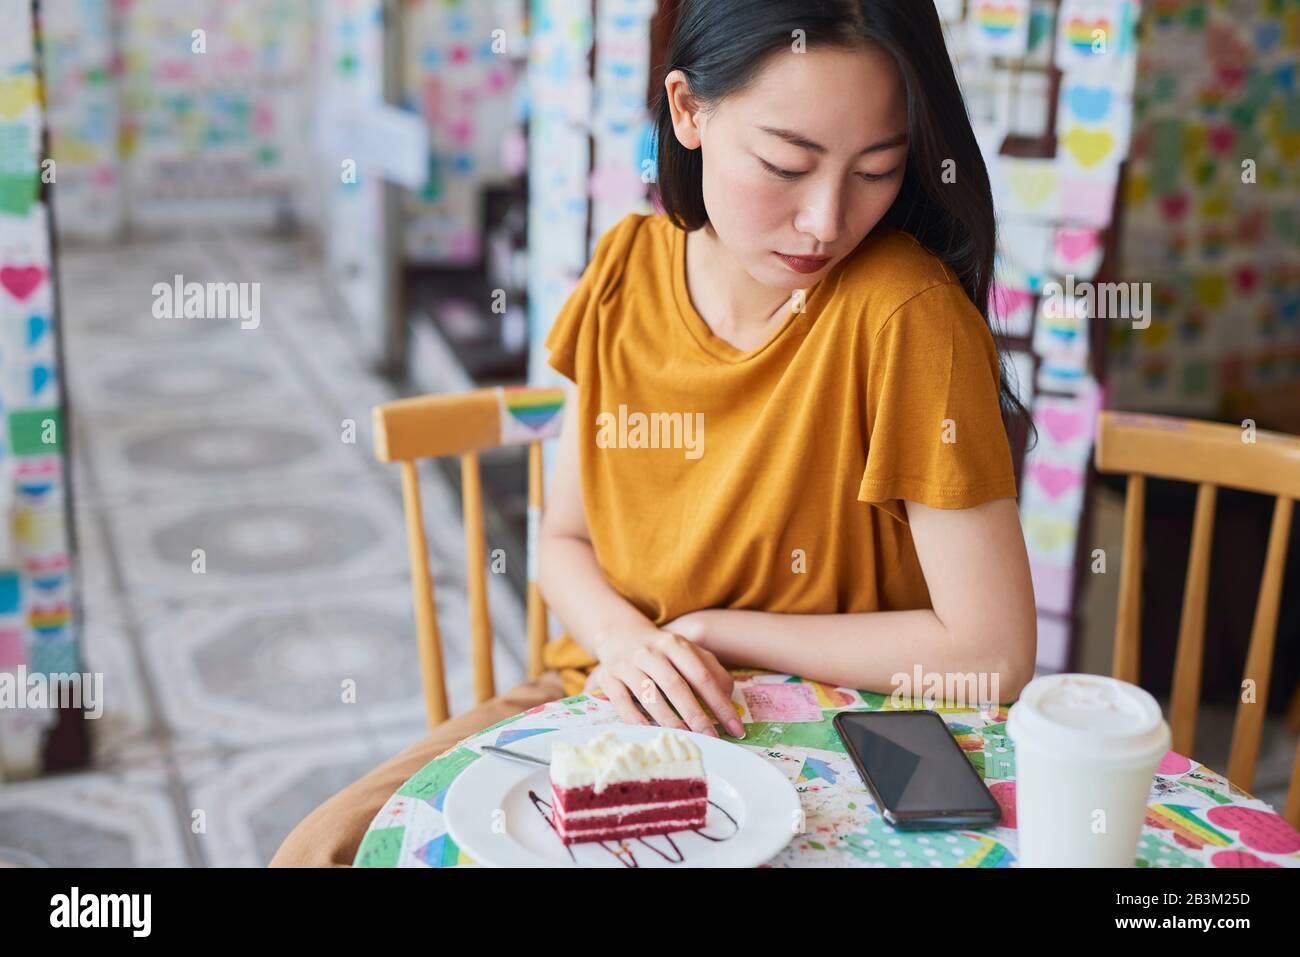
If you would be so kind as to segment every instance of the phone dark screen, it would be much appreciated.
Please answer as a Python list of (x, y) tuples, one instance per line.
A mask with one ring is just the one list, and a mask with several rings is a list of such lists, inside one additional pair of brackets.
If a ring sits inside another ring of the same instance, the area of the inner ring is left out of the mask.
[(896, 812), (966, 810), (996, 807), (996, 803), (940, 718), (929, 712), (842, 714), (841, 729), (846, 745), (858, 755), (885, 806)]

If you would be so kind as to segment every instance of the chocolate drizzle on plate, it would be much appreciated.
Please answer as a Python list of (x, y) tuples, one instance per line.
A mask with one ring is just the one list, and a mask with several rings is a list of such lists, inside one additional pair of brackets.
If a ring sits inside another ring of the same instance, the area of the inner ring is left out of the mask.
[[(629, 869), (639, 867), (635, 854), (625, 841), (614, 842), (601, 841), (580, 843), (595, 843)], [(665, 861), (675, 864), (685, 861), (684, 853), (671, 836), (681, 831), (647, 836), (664, 838), (670, 846), (674, 857), (649, 842), (645, 837), (637, 837), (632, 839), (659, 855)], [(738, 823), (728, 812), (710, 799), (707, 803), (717, 809), (732, 825), (731, 833), (723, 835), (714, 835), (697, 828), (688, 829), (707, 841), (717, 843), (730, 839), (739, 831)], [(552, 830), (556, 831), (552, 804), (530, 789), (528, 795), (530, 801)], [(571, 844), (563, 844), (572, 861), (576, 863)]]

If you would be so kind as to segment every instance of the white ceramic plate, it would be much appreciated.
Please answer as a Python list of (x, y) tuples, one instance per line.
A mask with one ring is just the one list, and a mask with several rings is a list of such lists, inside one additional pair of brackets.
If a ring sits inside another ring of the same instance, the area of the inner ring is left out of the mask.
[[(772, 859), (800, 829), (800, 802), (794, 787), (776, 767), (746, 748), (715, 738), (690, 732), (669, 731), (690, 736), (701, 748), (708, 785), (709, 808), (705, 829), (623, 840), (563, 845), (550, 823), (551, 796), (549, 770), (485, 753), (454, 780), (444, 801), (443, 813), (451, 837), (474, 861), (487, 866), (518, 867), (590, 866), (594, 867), (663, 866), (753, 867)], [(651, 738), (665, 730), (656, 726), (601, 724), (540, 734), (509, 743), (508, 748), (548, 760), (553, 742), (580, 743), (611, 729), (624, 740), (639, 741)]]

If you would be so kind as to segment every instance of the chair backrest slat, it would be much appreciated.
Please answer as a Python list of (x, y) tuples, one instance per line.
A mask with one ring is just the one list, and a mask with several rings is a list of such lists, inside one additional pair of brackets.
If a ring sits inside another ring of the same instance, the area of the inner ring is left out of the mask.
[(548, 638), (547, 610), (541, 594), (537, 579), (538, 538), (544, 504), (543, 471), (543, 451), (541, 442), (532, 442), (529, 447), (528, 470), (528, 504), (527, 579), (527, 610), (529, 654), (528, 661), (529, 678), (539, 677), (543, 670), (542, 652)]
[(1123, 557), (1120, 576), (1119, 601), (1112, 672), (1115, 677), (1134, 684), (1138, 683), (1139, 675), (1141, 603), (1141, 582), (1145, 504), (1145, 478), (1138, 473), (1128, 476), (1123, 537)]
[(1181, 754), (1190, 754), (1194, 748), (1197, 711), (1201, 695), (1209, 572), (1217, 488), (1209, 483), (1201, 483), (1198, 489), (1190, 555), (1186, 576), (1171, 695), (1170, 716), (1173, 749)]
[(466, 547), (467, 591), (470, 625), (471, 647), (476, 703), (483, 703), (496, 694), (492, 660), (492, 630), (487, 595), (487, 564), (481, 480), (478, 455), (475, 451), (461, 455), (463, 513)]
[(430, 571), (416, 464), (413, 460), (401, 461), (402, 486), (411, 570), (412, 593), (415, 615), (422, 682), (426, 703), (426, 712), (431, 728), (448, 718), (448, 699), (445, 685), (441, 643), (437, 620), (433, 581)]
[[(1285, 561), (1294, 504), (1292, 499), (1279, 497), (1275, 506), (1263, 573), (1242, 683), (1250, 682), (1250, 688), (1242, 688), (1242, 699), (1238, 705), (1230, 754), (1229, 779), (1246, 791), (1252, 787), (1265, 714), (1274, 653)], [(1293, 779), (1292, 791), (1298, 786)]]

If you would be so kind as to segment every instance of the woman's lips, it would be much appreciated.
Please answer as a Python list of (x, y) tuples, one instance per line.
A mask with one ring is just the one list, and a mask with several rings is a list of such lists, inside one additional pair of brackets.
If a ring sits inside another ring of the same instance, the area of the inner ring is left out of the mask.
[(831, 257), (809, 257), (791, 256), (779, 253), (775, 253), (789, 268), (802, 274), (810, 274), (818, 271), (831, 261)]

